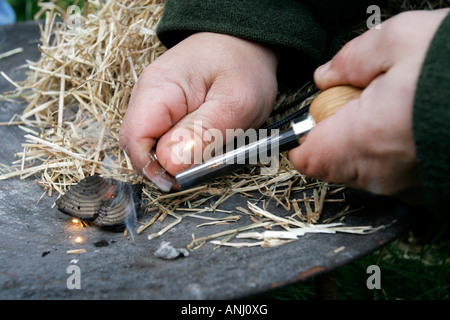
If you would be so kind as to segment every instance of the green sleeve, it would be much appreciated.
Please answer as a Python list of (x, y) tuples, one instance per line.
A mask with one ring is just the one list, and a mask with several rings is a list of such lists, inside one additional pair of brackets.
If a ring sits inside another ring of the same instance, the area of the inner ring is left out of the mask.
[(421, 70), (421, 74), (419, 78), (415, 95), (413, 115), (413, 128), (420, 173), (426, 197), (430, 207), (437, 216), (445, 220), (450, 220), (450, 95), (450, 13), (441, 24), (431, 43)]
[(157, 30), (159, 38), (168, 49), (195, 32), (206, 31), (227, 34), (262, 43), (276, 49), (280, 57), (278, 71), (284, 82), (299, 80), (311, 79), (313, 70), (332, 56), (339, 49), (330, 50), (330, 45), (335, 46), (337, 33), (343, 30), (348, 31), (347, 27), (356, 20), (368, 17), (366, 10), (369, 2), (378, 2), (374, 1), (329, 0), (327, 1), (271, 0), (166, 0), (164, 13)]

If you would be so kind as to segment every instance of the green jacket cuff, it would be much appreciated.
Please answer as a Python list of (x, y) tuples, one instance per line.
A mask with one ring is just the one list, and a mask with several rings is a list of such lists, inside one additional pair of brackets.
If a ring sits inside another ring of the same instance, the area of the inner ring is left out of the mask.
[(439, 217), (446, 220), (450, 220), (450, 102), (450, 13), (444, 20), (437, 31), (431, 43), (422, 67), (415, 95), (413, 115), (413, 126), (418, 164), (426, 198), (433, 212)]
[(306, 4), (300, 1), (292, 0), (194, 0), (166, 0), (165, 9), (157, 30), (158, 37), (165, 46), (170, 48), (191, 34), (202, 31), (220, 33), (231, 35), (265, 44), (277, 50), (280, 55), (280, 59), (287, 67), (287, 62), (295, 58), (296, 64), (300, 69), (305, 66), (308, 70), (299, 71), (310, 75), (313, 67), (319, 65), (323, 60), (324, 54), (328, 39), (327, 31), (322, 27)]

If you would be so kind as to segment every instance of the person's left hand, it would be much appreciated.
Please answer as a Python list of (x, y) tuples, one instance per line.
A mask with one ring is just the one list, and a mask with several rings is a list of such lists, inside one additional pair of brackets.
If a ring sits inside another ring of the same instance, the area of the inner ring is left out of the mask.
[(348, 103), (334, 115), (324, 120), (311, 130), (306, 139), (300, 146), (290, 151), (289, 158), (296, 169), (307, 176), (330, 182), (343, 183), (354, 188), (367, 190), (381, 195), (394, 195), (409, 201), (412, 196), (412, 190), (417, 190), (421, 185), (417, 167), (415, 148), (412, 126), (412, 110), (416, 85), (425, 56), (432, 39), (441, 22), (448, 13), (448, 9), (431, 11), (417, 11), (402, 13), (382, 23), (380, 29), (372, 29), (346, 44), (331, 61), (317, 69), (314, 76), (317, 86), (322, 90), (339, 85), (350, 85), (364, 89), (361, 97)]
[[(174, 176), (181, 170), (188, 168), (194, 164), (190, 151), (185, 158), (180, 150), (193, 150), (194, 155), (199, 150), (200, 162), (207, 144), (216, 143), (221, 147), (224, 141), (207, 140), (204, 133), (211, 129), (225, 137), (227, 129), (246, 129), (259, 126), (265, 121), (273, 107), (277, 91), (276, 70), (278, 59), (273, 50), (259, 43), (223, 34), (204, 32), (199, 32), (188, 37), (170, 49), (148, 66), (141, 74), (133, 89), (128, 108), (123, 120), (120, 132), (120, 145), (130, 158), (135, 170), (144, 177), (152, 181), (165, 191), (170, 190), (173, 180), (166, 172)], [(156, 152), (151, 151), (156, 146)]]

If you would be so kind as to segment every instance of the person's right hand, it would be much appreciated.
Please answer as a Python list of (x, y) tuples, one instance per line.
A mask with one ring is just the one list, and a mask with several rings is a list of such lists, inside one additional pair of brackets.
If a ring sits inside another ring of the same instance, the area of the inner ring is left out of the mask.
[[(191, 166), (191, 163), (179, 163), (179, 159), (174, 159), (173, 146), (174, 142), (171, 136), (175, 129), (186, 129), (194, 138), (194, 123), (200, 121), (203, 130), (218, 129), (225, 138), (225, 129), (246, 129), (260, 126), (266, 119), (270, 113), (275, 101), (277, 89), (276, 75), (277, 59), (275, 53), (263, 46), (246, 40), (227, 35), (211, 33), (197, 33), (190, 36), (163, 54), (145, 69), (134, 86), (128, 109), (124, 118), (120, 132), (120, 144), (130, 158), (137, 172), (152, 180), (152, 172), (141, 172), (150, 160), (148, 153), (156, 144), (156, 155), (161, 165), (172, 175)], [(203, 141), (202, 150), (207, 146)]]
[(372, 29), (347, 43), (328, 63), (317, 69), (314, 75), (315, 82), (322, 91), (335, 86), (350, 85), (364, 89), (360, 97), (347, 103), (335, 114), (317, 124), (311, 131), (302, 145), (290, 151), (289, 158), (296, 169), (309, 177), (336, 183), (343, 183), (352, 188), (361, 189), (383, 195), (394, 196), (410, 203), (422, 203), (423, 193), (416, 152), (413, 128), (413, 108), (416, 89), (423, 62), (433, 38), (442, 21), (449, 14), (449, 8), (431, 11), (412, 11), (401, 13), (382, 23), (380, 29)]

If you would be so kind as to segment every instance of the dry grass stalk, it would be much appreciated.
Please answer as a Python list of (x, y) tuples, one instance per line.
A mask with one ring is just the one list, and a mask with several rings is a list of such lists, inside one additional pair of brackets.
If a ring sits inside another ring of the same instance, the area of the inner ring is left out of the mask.
[(71, 254), (79, 254), (84, 253), (87, 251), (84, 249), (71, 249), (73, 250), (68, 250), (67, 249), (66, 254), (70, 255)]
[[(375, 228), (371, 226), (357, 226), (345, 227), (342, 223), (322, 224), (317, 224), (305, 223), (292, 217), (288, 219), (277, 216), (261, 208), (248, 201), (248, 208), (255, 214), (267, 218), (268, 221), (264, 222), (267, 227), (271, 228), (276, 226), (280, 226), (285, 229), (284, 231), (268, 230), (261, 232), (242, 232), (242, 231), (255, 228), (253, 225), (243, 228), (232, 230), (228, 230), (227, 234), (235, 234), (237, 239), (248, 239), (259, 240), (256, 242), (229, 242), (230, 238), (220, 241), (214, 240), (210, 242), (217, 246), (229, 246), (238, 247), (261, 246), (266, 247), (284, 244), (296, 240), (307, 233), (338, 233), (367, 234), (376, 232), (385, 226), (379, 226)], [(225, 234), (220, 233), (194, 240), (191, 245), (203, 241), (223, 236)]]
[(6, 52), (0, 54), (0, 60), (13, 55), (16, 54), (23, 52), (24, 49), (20, 47), (13, 49)]

